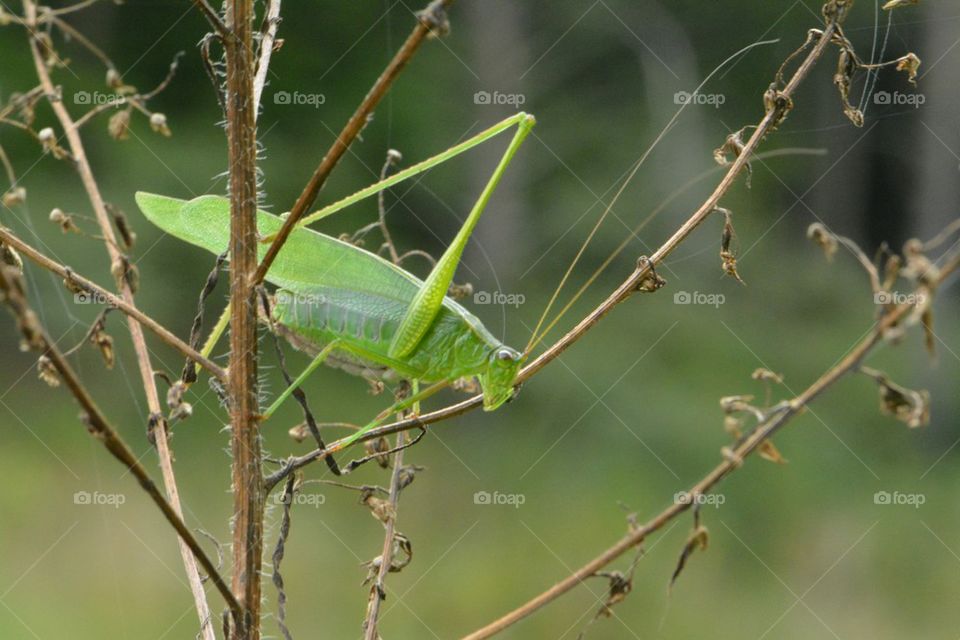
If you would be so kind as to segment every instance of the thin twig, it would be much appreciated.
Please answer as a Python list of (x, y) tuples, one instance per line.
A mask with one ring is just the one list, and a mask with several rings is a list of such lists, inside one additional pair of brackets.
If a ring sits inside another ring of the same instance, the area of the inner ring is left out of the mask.
[(410, 35), (378, 78), (322, 160), (302, 192), (270, 245), (253, 278), (253, 284), (260, 284), (291, 232), (312, 205), (333, 169), (365, 126), (374, 110), (398, 76), (426, 38), (445, 22), (445, 12), (454, 0), (434, 0), (418, 16), (418, 22)]
[(267, 0), (267, 4), (259, 49), (259, 55), (254, 82), (254, 103), (257, 114), (255, 118), (259, 116), (262, 93), (266, 84), (270, 61), (276, 40), (276, 35), (280, 21), (280, 14), (281, 0)]
[[(799, 395), (783, 404), (783, 409), (757, 426), (755, 430), (733, 449), (719, 465), (687, 491), (690, 496), (703, 496), (728, 475), (740, 467), (744, 459), (755, 451), (794, 417), (803, 412), (804, 408), (848, 373), (858, 370), (861, 362), (877, 345), (881, 344), (887, 331), (895, 326), (915, 309), (913, 304), (905, 303), (893, 309), (876, 324), (871, 333), (853, 348), (838, 364), (831, 368)], [(493, 636), (532, 614), (572, 589), (636, 546), (694, 505), (697, 500), (678, 500), (647, 522), (634, 528), (623, 538), (567, 577), (526, 603), (478, 630), (464, 637), (463, 640), (482, 640)], [(960, 266), (960, 254), (954, 254), (942, 268), (936, 282), (941, 283)]]
[(206, 18), (217, 34), (222, 36), (227, 34), (227, 28), (217, 12), (210, 6), (206, 0), (193, 0), (193, 3)]
[[(125, 258), (120, 254), (105, 202), (86, 156), (82, 140), (67, 109), (60, 98), (50, 98), (49, 102), (69, 142), (74, 164), (82, 182), (101, 230), (112, 266), (121, 265), (120, 274), (117, 279), (122, 299), (131, 310), (135, 307), (133, 290), (127, 278), (122, 276)], [(164, 419), (150, 357), (141, 324), (130, 316), (128, 324), (150, 413), (149, 423), (153, 424), (157, 453), (166, 491), (174, 512), (182, 518), (182, 510), (173, 465), (173, 456), (169, 446), (167, 434), (168, 425)], [(195, 559), (195, 553), (181, 536), (179, 548), (201, 626), (201, 632), (205, 640), (215, 640), (208, 603)], [(37, 7), (34, 0), (24, 0), (29, 46), (40, 83), (48, 96), (57, 96), (58, 92), (54, 86), (41, 49), (41, 41), (37, 33)], [(231, 609), (237, 604), (234, 598)]]
[(385, 597), (384, 585), (392, 564), (398, 504), (401, 490), (400, 482), (403, 463), (403, 449), (406, 439), (406, 433), (398, 433), (397, 438), (397, 451), (393, 457), (393, 467), (388, 502), (390, 506), (388, 518), (385, 524), (384, 542), (377, 576), (371, 588), (368, 605), (366, 618), (363, 625), (365, 640), (377, 640), (379, 636), (377, 629), (380, 606)]
[(280, 568), (285, 552), (286, 543), (289, 538), (291, 523), (291, 510), (295, 493), (297, 489), (296, 476), (290, 476), (284, 488), (281, 501), (282, 507), (282, 515), (280, 528), (276, 546), (272, 556), (272, 580), (278, 592), (277, 603), (277, 623), (285, 640), (293, 640), (286, 623), (286, 593), (283, 579)]
[(166, 344), (180, 352), (184, 356), (197, 362), (219, 380), (226, 381), (226, 371), (202, 355), (167, 329), (124, 298), (106, 289), (41, 253), (16, 236), (7, 228), (0, 226), (0, 241), (16, 250), (38, 265), (61, 277), (66, 281), (103, 300), (138, 322), (151, 331)]

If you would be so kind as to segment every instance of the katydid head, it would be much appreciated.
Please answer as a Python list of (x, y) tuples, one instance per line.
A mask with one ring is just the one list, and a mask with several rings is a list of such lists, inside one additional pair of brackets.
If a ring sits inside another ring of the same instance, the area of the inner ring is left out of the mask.
[(503, 345), (491, 351), (485, 372), (478, 376), (483, 392), (483, 405), (485, 411), (493, 411), (512, 398), (517, 374), (525, 359), (525, 355), (511, 348)]

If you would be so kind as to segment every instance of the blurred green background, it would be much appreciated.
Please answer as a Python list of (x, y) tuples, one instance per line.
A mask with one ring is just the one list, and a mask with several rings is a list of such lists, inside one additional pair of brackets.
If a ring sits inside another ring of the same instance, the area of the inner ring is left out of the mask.
[[(865, 275), (844, 250), (829, 264), (803, 234), (818, 219), (873, 252), (884, 239), (897, 249), (909, 237), (929, 237), (958, 213), (960, 15), (954, 2), (929, 0), (889, 17), (865, 0), (849, 16), (847, 33), (863, 58), (894, 58), (914, 49), (926, 64), (917, 90), (896, 72), (882, 73), (874, 89), (892, 99), (866, 98), (866, 126), (857, 130), (843, 116), (832, 80), (837, 52), (831, 51), (800, 90), (794, 112), (763, 149), (816, 148), (826, 153), (754, 162), (751, 188), (741, 179), (723, 204), (734, 212), (744, 287), (719, 271), (720, 218), (708, 221), (659, 270), (670, 284), (655, 295), (635, 295), (526, 386), (517, 400), (493, 414), (473, 413), (438, 426), (405, 460), (427, 468), (403, 495), (398, 528), (413, 541), (414, 562), (389, 580), (381, 631), (385, 638), (453, 638), (472, 630), (546, 588), (624, 534), (628, 512), (650, 518), (717, 463), (729, 437), (722, 428), (721, 395), (765, 392), (749, 375), (762, 365), (785, 375), (775, 400), (798, 392), (839, 359), (871, 326), (876, 310)], [(388, 148), (399, 149), (407, 165), (437, 153), (521, 108), (539, 119), (478, 229), (458, 274), (479, 292), (523, 295), (520, 306), (466, 303), (507, 343), (522, 348), (561, 275), (623, 175), (672, 117), (678, 91), (690, 91), (718, 64), (751, 41), (779, 39), (730, 63), (703, 89), (713, 103), (690, 105), (629, 186), (574, 273), (576, 287), (661, 200), (715, 165), (711, 154), (729, 132), (760, 119), (761, 97), (781, 61), (820, 22), (818, 2), (570, 1), (543, 3), (462, 0), (451, 10), (452, 34), (424, 45), (320, 196), (325, 203), (373, 182)], [(670, 590), (667, 583), (693, 522), (685, 516), (648, 542), (627, 601), (589, 628), (589, 638), (955, 638), (960, 618), (958, 395), (960, 336), (956, 291), (947, 288), (937, 306), (937, 362), (930, 363), (916, 330), (869, 361), (904, 385), (932, 391), (932, 420), (915, 431), (878, 412), (876, 386), (864, 376), (845, 379), (775, 439), (789, 465), (751, 459), (719, 488), (724, 503), (701, 511), (712, 538)], [(7, 479), (0, 494), (0, 638), (192, 638), (198, 626), (173, 535), (133, 481), (80, 426), (68, 395), (37, 380), (34, 354), (20, 353), (14, 325), (4, 313), (0, 335), (0, 463)], [(160, 81), (177, 51), (187, 52), (171, 85), (149, 105), (167, 115), (174, 136), (163, 139), (136, 115), (127, 141), (111, 140), (104, 114), (83, 130), (88, 153), (105, 197), (125, 211), (140, 237), (133, 253), (143, 281), (138, 305), (183, 337), (213, 258), (150, 228), (132, 202), (138, 188), (181, 197), (224, 192), (225, 145), (216, 98), (196, 52), (206, 26), (188, 2), (98, 3), (68, 19), (112, 57), (126, 82), (145, 90)], [(260, 122), (264, 200), (276, 212), (287, 210), (335, 135), (410, 29), (417, 4), (390, 1), (286, 3)], [(285, 565), (290, 626), (296, 638), (358, 638), (366, 600), (362, 562), (380, 554), (382, 528), (350, 492), (311, 483), (312, 503), (296, 506)], [(75, 174), (15, 129), (0, 126), (0, 139), (29, 194), (26, 205), (0, 211), (0, 221), (35, 246), (101, 283), (112, 282), (101, 241), (64, 234), (46, 219), (53, 206), (84, 217), (93, 215)], [(438, 253), (453, 235), (507, 142), (500, 138), (388, 194), (389, 218), (400, 246)], [(176, 466), (189, 524), (229, 542), (230, 480), (225, 415), (204, 381), (189, 394), (196, 416), (175, 429)], [(120, 356), (112, 372), (86, 347), (73, 360), (99, 402), (152, 471), (157, 458), (145, 438), (146, 409), (125, 324), (115, 313), (108, 322)], [(645, 228), (558, 326), (554, 339), (621, 281), (638, 257), (658, 246), (712, 189), (718, 174), (687, 189)], [(502, 635), (506, 638), (576, 638), (604, 599), (605, 580), (597, 578)], [(323, 421), (364, 421), (386, 406), (360, 379), (324, 369), (307, 386), (314, 411)], [(29, 296), (52, 334), (67, 348), (80, 340), (98, 308), (79, 304), (49, 275), (28, 264)], [(84, 113), (76, 92), (106, 92), (103, 67), (81, 48), (56, 38), (70, 67), (56, 72), (71, 114)], [(22, 28), (0, 27), (0, 100), (36, 85)], [(299, 414), (291, 405), (264, 432), (266, 450), (278, 457), (308, 450), (285, 435)], [(330, 233), (351, 232), (377, 215), (370, 200), (327, 222)], [(155, 366), (176, 375), (182, 364), (177, 354), (151, 339)], [(264, 340), (263, 388), (273, 394), (280, 383), (271, 346)], [(877, 491), (924, 496), (922, 506), (875, 504)], [(523, 496), (521, 506), (476, 504), (477, 491)], [(124, 496), (122, 505), (76, 505), (75, 493)], [(681, 292), (724, 296), (719, 306), (674, 303)], [(388, 473), (368, 465), (349, 481), (387, 484)], [(272, 506), (268, 519), (272, 552), (279, 512)], [(61, 131), (43, 106), (37, 124)], [(226, 294), (223, 282), (209, 309), (218, 313)], [(277, 607), (267, 578), (265, 612)], [(315, 464), (306, 477), (325, 478), (326, 467)], [(852, 96), (859, 102), (865, 77), (859, 76)]]

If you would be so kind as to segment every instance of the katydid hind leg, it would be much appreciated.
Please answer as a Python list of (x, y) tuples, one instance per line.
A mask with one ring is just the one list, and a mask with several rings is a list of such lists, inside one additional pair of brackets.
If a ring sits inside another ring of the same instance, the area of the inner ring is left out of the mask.
[(401, 358), (410, 354), (416, 347), (432, 323), (440, 309), (451, 284), (464, 249), (478, 221), (511, 160), (535, 123), (534, 117), (528, 115), (520, 120), (515, 135), (477, 201), (457, 235), (437, 263), (411, 302), (403, 319), (390, 344), (389, 355), (394, 358)]

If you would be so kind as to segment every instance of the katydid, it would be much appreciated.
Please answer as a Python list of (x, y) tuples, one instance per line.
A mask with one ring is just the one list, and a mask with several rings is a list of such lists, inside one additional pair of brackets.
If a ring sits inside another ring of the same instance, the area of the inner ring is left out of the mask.
[[(446, 295), (467, 242), (507, 166), (536, 121), (531, 115), (519, 113), (441, 154), (398, 173), (305, 218), (292, 233), (265, 278), (277, 287), (272, 309), (272, 324), (292, 344), (315, 358), (311, 364), (263, 415), (268, 418), (285, 398), (321, 363), (332, 364), (353, 373), (436, 384), (381, 413), (378, 418), (342, 442), (342, 447), (352, 443), (394, 411), (411, 406), (440, 388), (461, 378), (476, 377), (482, 389), (484, 410), (493, 411), (512, 397), (517, 374), (527, 355), (500, 342), (473, 314)], [(516, 130), (513, 139), (460, 230), (424, 281), (376, 254), (362, 248), (312, 230), (304, 226), (430, 168), (514, 126)], [(229, 239), (229, 201), (223, 197), (203, 196), (187, 201), (138, 191), (135, 200), (146, 217), (166, 233), (219, 255), (226, 249)], [(283, 218), (258, 210), (256, 223), (261, 237), (260, 258), (266, 253), (267, 243), (281, 227)], [(222, 331), (226, 323), (220, 322), (216, 331)]]

